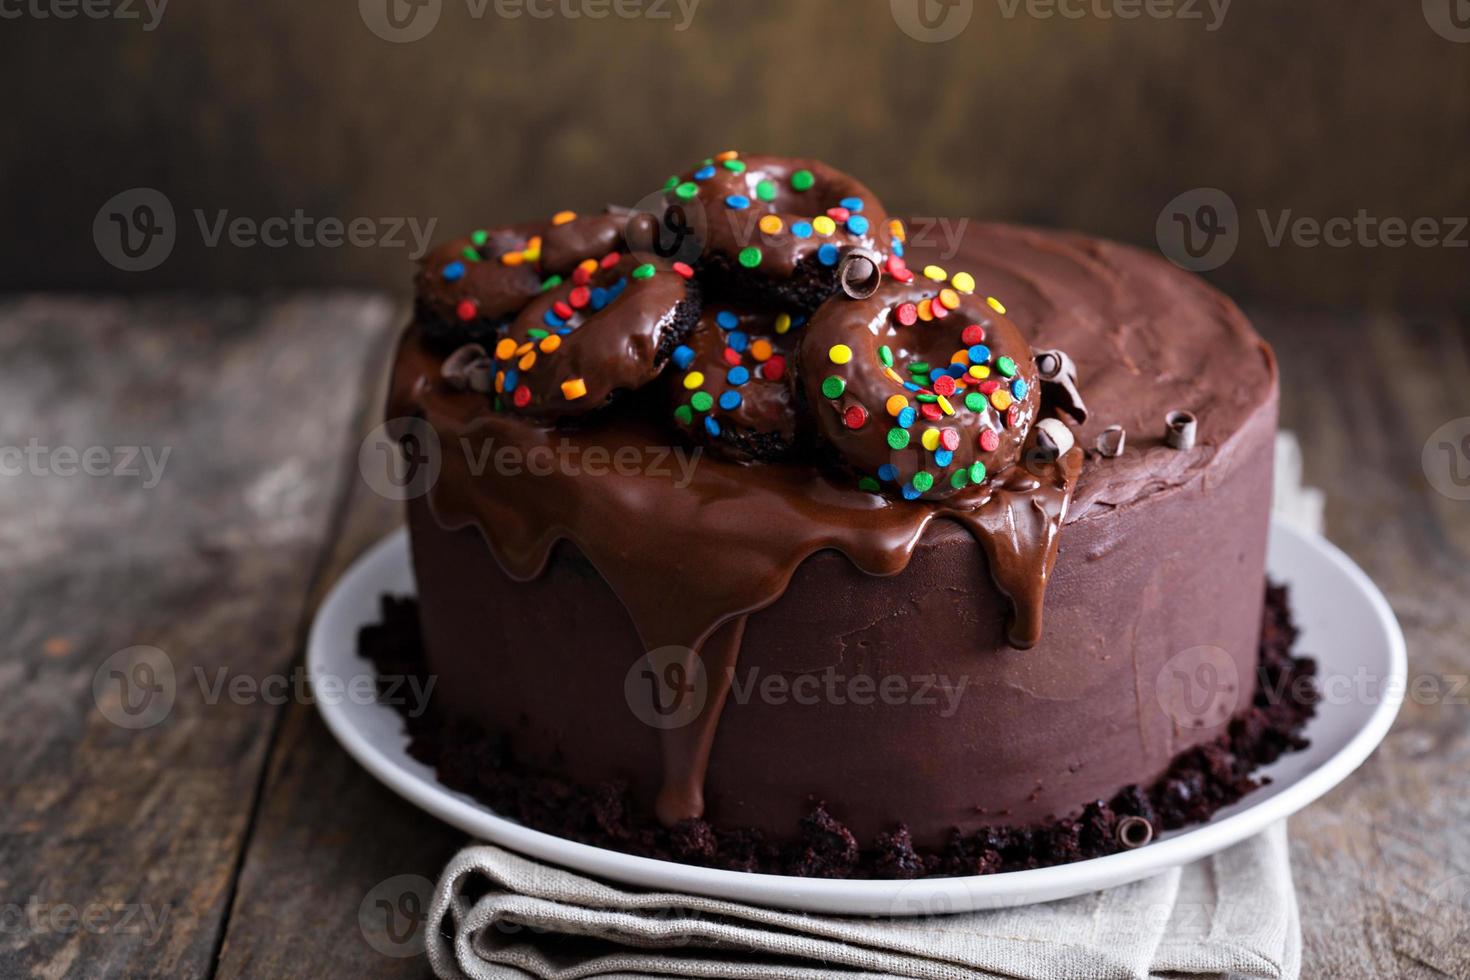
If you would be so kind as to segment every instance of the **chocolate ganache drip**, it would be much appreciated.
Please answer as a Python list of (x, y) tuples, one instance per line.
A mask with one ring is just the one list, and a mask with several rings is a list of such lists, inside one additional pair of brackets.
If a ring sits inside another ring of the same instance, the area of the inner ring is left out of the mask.
[[(668, 824), (703, 814), (703, 780), (748, 615), (779, 599), (800, 562), (824, 548), (839, 551), (867, 574), (901, 573), (932, 519), (944, 517), (965, 526), (985, 552), (993, 583), (1011, 602), (1008, 638), (1016, 648), (1031, 648), (1041, 635), (1044, 593), (1083, 456), (1054, 412), (1038, 425), (1052, 404), (1081, 416), (1075, 369), (1060, 351), (1033, 352), (999, 298), (983, 295), (968, 272), (906, 266), (904, 230), (862, 184), (817, 161), (749, 158), (723, 153), (667, 184), (667, 206), (708, 211), (694, 225), (709, 229), (693, 262), (648, 253), (652, 215), (614, 210), (588, 219), (564, 211), (543, 224), (476, 234), (431, 253), (418, 277), (417, 322), (404, 335), (388, 412), (398, 425), (423, 418), (438, 438), (441, 469), (428, 494), (431, 511), (445, 528), (477, 527), (505, 574), (521, 582), (538, 576), (563, 543), (581, 551), (622, 601), (647, 651), (676, 647), (703, 666), (709, 687), (697, 718), (663, 732), (665, 769), (657, 815)], [(863, 261), (863, 288), (843, 288), (836, 270), (854, 249)]]

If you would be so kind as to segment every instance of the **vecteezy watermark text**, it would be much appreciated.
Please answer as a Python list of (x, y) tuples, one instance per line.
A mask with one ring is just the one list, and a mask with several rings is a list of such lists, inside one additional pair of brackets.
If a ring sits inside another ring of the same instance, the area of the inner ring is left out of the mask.
[[(686, 31), (692, 23), (701, 0), (464, 0), (466, 12), (471, 19), (479, 21), (490, 15), (502, 20), (518, 20), (522, 18), (537, 20), (604, 20), (609, 18), (658, 22), (673, 21), (676, 33)], [(443, 12), (444, 0), (359, 0), (359, 16), (371, 32), (383, 40), (395, 43), (408, 43), (421, 40), (435, 29)]]
[(1021, 14), (1035, 19), (1046, 20), (1054, 18), (1069, 20), (1130, 20), (1145, 19), (1202, 22), (1206, 32), (1214, 32), (1222, 26), (1233, 0), (996, 0), (1003, 18), (1009, 20)]
[(139, 21), (143, 32), (152, 32), (159, 26), (170, 0), (0, 0), (0, 20), (72, 20), (80, 17), (91, 20)]
[(154, 489), (161, 481), (173, 447), (165, 446), (160, 449), (149, 446), (51, 446), (42, 444), (38, 438), (32, 436), (24, 446), (0, 445), (0, 476), (15, 477), (27, 475), (39, 477), (67, 477), (79, 475), (98, 477), (139, 478), (144, 489)]
[(16, 935), (21, 933), (70, 935), (76, 933), (124, 935), (142, 935), (145, 945), (151, 946), (158, 941), (171, 916), (172, 907), (167, 905), (160, 907), (147, 903), (118, 902), (89, 902), (81, 904), (45, 902), (39, 896), (31, 895), (25, 903), (0, 903), (0, 935)]

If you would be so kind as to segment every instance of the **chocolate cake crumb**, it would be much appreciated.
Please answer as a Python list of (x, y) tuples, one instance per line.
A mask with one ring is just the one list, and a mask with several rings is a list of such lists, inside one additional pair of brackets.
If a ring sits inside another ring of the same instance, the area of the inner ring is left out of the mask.
[[(1124, 849), (1116, 834), (1122, 817), (1139, 816), (1159, 831), (1201, 822), (1262, 784), (1253, 771), (1309, 744), (1301, 733), (1318, 702), (1315, 661), (1291, 654), (1298, 632), (1291, 618), (1286, 587), (1268, 585), (1262, 626), (1256, 695), (1250, 708), (1231, 722), (1227, 734), (1180, 754), (1152, 787), (1126, 786), (1110, 800), (1089, 802), (1076, 816), (1033, 827), (986, 827), (967, 834), (956, 830), (942, 848), (932, 853), (916, 848), (902, 823), (864, 848), (845, 825), (818, 802), (801, 821), (799, 839), (782, 849), (755, 829), (717, 827), (704, 820), (689, 820), (667, 829), (633, 807), (627, 786), (618, 782), (583, 786), (517, 765), (511, 741), (471, 724), (439, 717), (432, 706), (415, 717), (399, 699), (412, 757), (434, 767), (442, 784), (477, 798), (496, 811), (527, 826), (580, 842), (645, 856), (724, 869), (814, 877), (907, 879), (928, 875), (976, 875), (1048, 866), (1101, 856)], [(391, 678), (417, 677), (427, 682), (416, 601), (384, 595), (378, 621), (359, 630), (358, 652), (375, 665), (385, 695)]]

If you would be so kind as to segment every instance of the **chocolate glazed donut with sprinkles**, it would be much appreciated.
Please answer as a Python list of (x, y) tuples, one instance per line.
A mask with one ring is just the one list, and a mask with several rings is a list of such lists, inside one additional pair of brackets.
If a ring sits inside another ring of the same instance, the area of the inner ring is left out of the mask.
[(800, 377), (820, 437), (856, 473), (862, 489), (906, 499), (938, 499), (982, 486), (1020, 459), (1040, 401), (1031, 349), (996, 298), (976, 295), (974, 278), (930, 265), (917, 274), (893, 257), (886, 264), (884, 283), (865, 300), (836, 295), (819, 309), (803, 332), (799, 350)]
[(789, 458), (796, 448), (798, 431), (792, 369), (789, 361), (804, 317), (783, 313), (754, 312), (744, 308), (707, 308), (690, 338), (674, 350), (668, 374), (674, 424), (690, 438), (726, 458), (745, 461), (773, 461)]
[(676, 347), (685, 340), (700, 316), (700, 289), (689, 268), (611, 252), (599, 259), (584, 259), (564, 281), (558, 277), (548, 280), (542, 293), (521, 312), (493, 346), (493, 389), (498, 408), (552, 421), (587, 414), (603, 407), (621, 392), (638, 389), (656, 378)]
[(539, 266), (544, 224), (536, 224), (477, 231), (434, 248), (421, 262), (415, 277), (415, 311), (427, 342), (438, 350), (451, 350), (469, 342), (490, 346), (501, 329), (541, 292), (543, 280)]
[(836, 269), (844, 253), (858, 246), (888, 256), (895, 246), (902, 255), (902, 234), (871, 190), (854, 178), (819, 161), (763, 156), (742, 157), (737, 151), (727, 151), (705, 160), (690, 173), (669, 177), (664, 192), (670, 208), (697, 206), (701, 212), (690, 224), (704, 233), (701, 275), (714, 291), (772, 307), (810, 313), (837, 288)]

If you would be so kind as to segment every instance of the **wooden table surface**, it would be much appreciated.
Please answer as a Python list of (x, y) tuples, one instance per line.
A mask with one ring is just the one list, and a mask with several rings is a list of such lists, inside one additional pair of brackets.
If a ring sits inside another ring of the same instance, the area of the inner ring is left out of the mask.
[[(17, 297), (0, 302), (0, 795), (0, 976), (428, 976), (394, 926), (465, 838), (385, 791), (338, 748), (307, 699), (292, 693), (313, 609), (349, 561), (399, 522), (398, 506), (372, 493), (358, 472), (357, 447), (378, 419), (383, 373), (400, 311), (379, 296), (322, 292), (263, 299)], [(1283, 368), (1283, 423), (1302, 437), (1308, 482), (1327, 491), (1327, 533), (1382, 586), (1408, 635), (1411, 677), (1423, 678), (1384, 744), (1355, 776), (1290, 821), (1308, 977), (1470, 977), (1470, 504), (1435, 491), (1420, 459), (1431, 432), (1470, 413), (1470, 323), (1452, 317), (1255, 313)], [(157, 725), (127, 727), (113, 655), (140, 645), (162, 650), (174, 672), (172, 707)]]

